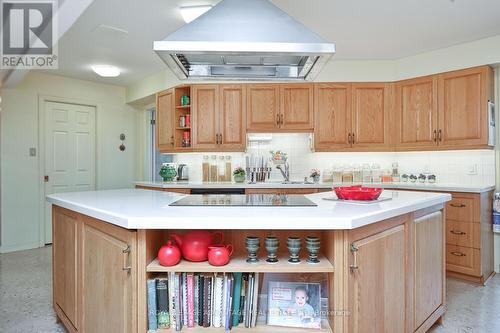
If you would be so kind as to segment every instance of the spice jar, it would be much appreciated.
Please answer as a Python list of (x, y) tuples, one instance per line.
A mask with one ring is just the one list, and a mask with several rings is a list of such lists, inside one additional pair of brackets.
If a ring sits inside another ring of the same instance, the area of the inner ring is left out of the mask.
[(362, 168), (362, 182), (365, 183), (371, 183), (372, 181), (372, 173), (369, 164), (365, 163)]

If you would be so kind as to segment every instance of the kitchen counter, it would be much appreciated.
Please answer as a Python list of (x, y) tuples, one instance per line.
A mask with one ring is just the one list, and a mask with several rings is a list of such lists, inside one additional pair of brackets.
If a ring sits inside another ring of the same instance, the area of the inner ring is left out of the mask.
[[(188, 182), (165, 182), (143, 181), (133, 183), (138, 186), (161, 188), (222, 188), (281, 188), (298, 189), (302, 188), (323, 189), (332, 188), (333, 185), (329, 183), (309, 184), (300, 183), (296, 184), (284, 184), (280, 182), (268, 182), (251, 184), (245, 183), (224, 183), (226, 182), (216, 183)], [(361, 185), (368, 186), (379, 187), (388, 189), (417, 190), (447, 192), (480, 193), (487, 192), (495, 189), (495, 185), (476, 184), (468, 185), (453, 183), (421, 183), (400, 182), (396, 183), (370, 183)], [(333, 184), (337, 186), (347, 185), (345, 184)]]
[(322, 199), (334, 196), (331, 192), (317, 193), (305, 196), (318, 205), (315, 207), (174, 207), (168, 205), (184, 195), (167, 192), (137, 189), (121, 189), (117, 190), (91, 191), (54, 194), (46, 196), (49, 203), (128, 229), (317, 229), (327, 230), (352, 229), (436, 205), (440, 205), (451, 199), (451, 195), (430, 192), (384, 191), (381, 197), (391, 197), (391, 200), (369, 204), (359, 204), (328, 201)]

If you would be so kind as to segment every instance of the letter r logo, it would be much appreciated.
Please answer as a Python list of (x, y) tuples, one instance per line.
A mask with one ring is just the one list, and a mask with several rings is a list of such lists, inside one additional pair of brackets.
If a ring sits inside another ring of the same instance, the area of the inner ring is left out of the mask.
[(6, 0), (2, 2), (2, 49), (4, 55), (18, 55), (25, 54), (48, 55), (52, 54), (53, 36), (53, 27), (52, 20), (54, 3), (51, 1), (38, 1)]

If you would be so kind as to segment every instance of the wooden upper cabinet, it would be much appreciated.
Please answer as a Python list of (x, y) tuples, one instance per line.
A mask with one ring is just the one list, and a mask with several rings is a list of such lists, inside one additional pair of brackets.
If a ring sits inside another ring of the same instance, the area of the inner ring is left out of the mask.
[(229, 150), (244, 151), (246, 146), (246, 90), (243, 85), (220, 85), (219, 89), (220, 93), (219, 122), (219, 131), (221, 138), (220, 147), (225, 151)]
[(174, 94), (173, 90), (167, 90), (157, 94), (156, 123), (156, 144), (159, 151), (164, 152), (170, 152), (174, 150), (174, 133), (175, 121), (174, 119), (175, 115)]
[(437, 76), (428, 76), (420, 78), (402, 81), (397, 84), (396, 89), (396, 110), (397, 122), (396, 145), (397, 149), (406, 150), (428, 148), (436, 148), (437, 142), (438, 119), (437, 102)]
[(193, 85), (192, 90), (192, 111), (194, 128), (192, 132), (193, 148), (198, 149), (217, 149), (218, 142), (219, 106), (219, 85)]
[(445, 148), (451, 148), (471, 146), (485, 146), (488, 142), (488, 129), (487, 104), (491, 97), (492, 69), (488, 66), (483, 66), (454, 72), (445, 73), (438, 76), (439, 121), (439, 145)]
[(315, 85), (314, 92), (314, 106), (315, 112), (314, 117), (315, 121), (314, 132), (314, 142), (315, 150), (320, 151), (328, 151), (350, 147), (349, 136), (351, 129), (351, 90), (349, 84), (334, 84), (322, 83)]
[(389, 145), (390, 126), (389, 115), (389, 85), (384, 83), (354, 83), (352, 86), (352, 123), (353, 147), (359, 148), (382, 149), (386, 149)]
[(269, 132), (276, 131), (279, 127), (280, 101), (280, 89), (278, 84), (249, 84), (247, 87), (247, 130), (255, 132)]
[(311, 131), (314, 129), (313, 92), (313, 84), (282, 84), (280, 87), (280, 130), (305, 131)]

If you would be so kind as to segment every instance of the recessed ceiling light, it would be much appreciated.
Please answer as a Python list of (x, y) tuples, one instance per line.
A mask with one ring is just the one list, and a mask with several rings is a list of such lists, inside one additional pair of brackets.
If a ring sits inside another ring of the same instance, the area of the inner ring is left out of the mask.
[(186, 23), (190, 23), (191, 22), (211, 9), (213, 7), (210, 5), (200, 5), (198, 6), (190, 6), (180, 7), (181, 14), (183, 19)]
[(102, 77), (116, 77), (120, 75), (120, 71), (117, 67), (110, 65), (92, 65), (91, 67), (93, 71), (97, 74)]

